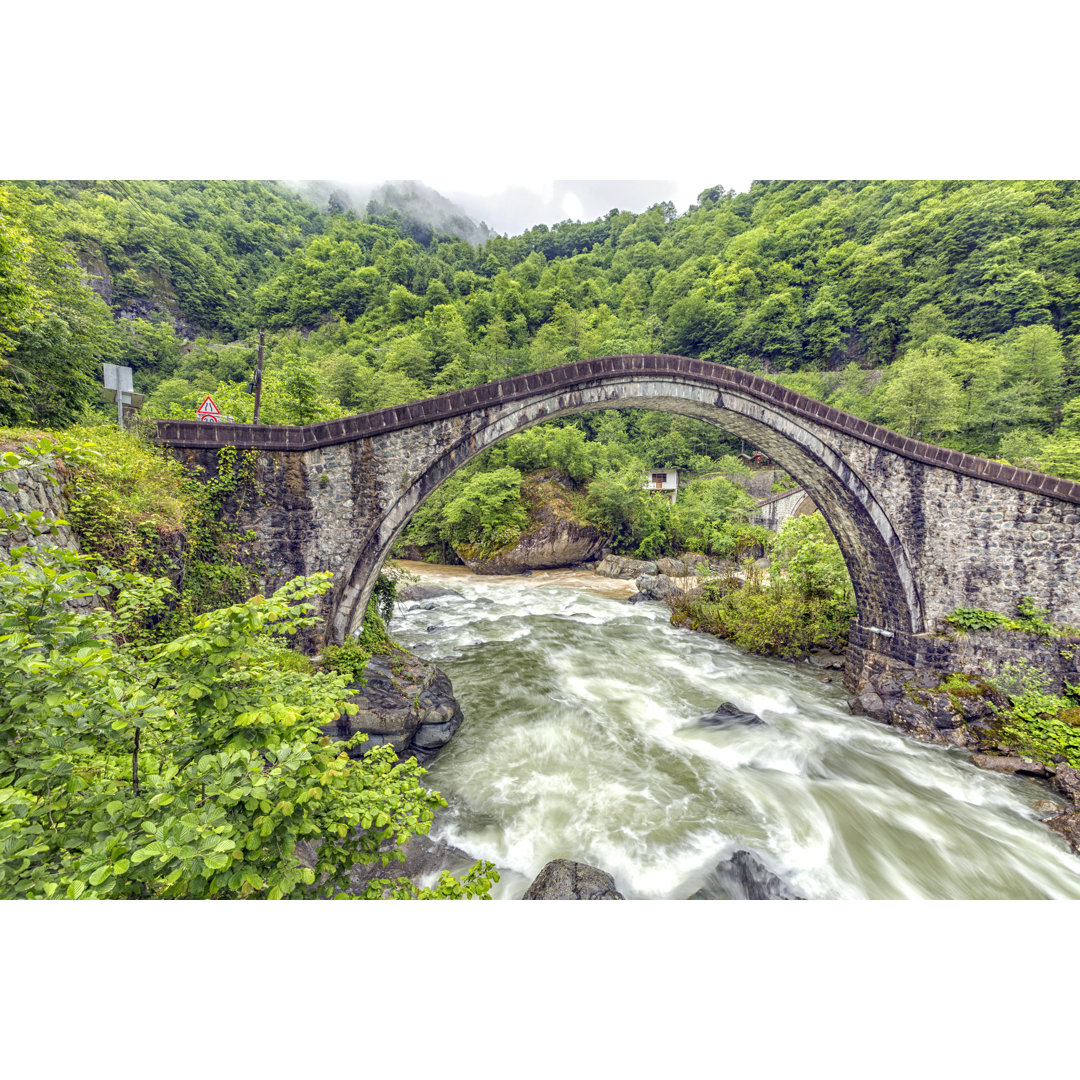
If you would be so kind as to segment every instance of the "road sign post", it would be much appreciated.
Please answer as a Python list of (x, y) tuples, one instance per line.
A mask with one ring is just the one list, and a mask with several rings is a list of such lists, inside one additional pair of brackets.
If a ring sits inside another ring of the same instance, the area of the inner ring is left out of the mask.
[(103, 383), (102, 400), (109, 403), (116, 401), (118, 426), (122, 429), (124, 425), (124, 406), (127, 405), (134, 409), (140, 408), (146, 397), (133, 391), (132, 371), (131, 367), (103, 363)]

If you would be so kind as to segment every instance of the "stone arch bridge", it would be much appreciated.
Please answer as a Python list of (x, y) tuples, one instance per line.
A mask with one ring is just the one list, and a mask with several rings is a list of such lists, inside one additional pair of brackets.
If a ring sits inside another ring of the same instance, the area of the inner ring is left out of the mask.
[(1060, 620), (1080, 625), (1080, 561), (1077, 544), (1080, 485), (907, 438), (824, 405), (751, 373), (696, 359), (667, 355), (620, 355), (581, 361), (379, 411), (298, 427), (158, 421), (156, 439), (210, 472), (216, 469), (216, 451), (225, 445), (257, 451), (261, 499), (240, 523), (255, 530), (270, 589), (299, 574), (333, 570), (336, 584), (324, 600), (324, 642), (339, 642), (358, 627), (377, 575), (393, 543), (419, 505), (458, 468), (498, 440), (545, 420), (602, 408), (635, 407), (679, 413), (711, 423), (762, 448), (794, 478), (822, 512), (841, 546), (854, 586), (859, 614), (852, 628), (849, 672), (879, 660), (932, 666), (933, 632), (956, 607), (977, 607), (1011, 613), (1020, 597), (1029, 596)]

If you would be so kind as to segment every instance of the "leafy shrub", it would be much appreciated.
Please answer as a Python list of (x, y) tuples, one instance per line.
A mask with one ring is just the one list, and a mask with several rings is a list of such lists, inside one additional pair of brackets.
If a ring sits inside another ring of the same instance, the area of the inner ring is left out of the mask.
[(998, 626), (1006, 625), (1012, 621), (1006, 616), (996, 612), (979, 609), (957, 608), (946, 620), (959, 629), (966, 632), (991, 629)]
[(672, 622), (716, 634), (749, 651), (771, 656), (796, 657), (822, 647), (842, 651), (847, 645), (850, 620), (856, 612), (852, 587), (837, 543), (819, 514), (790, 519), (781, 531), (768, 542), (771, 558), (768, 580), (749, 560), (743, 566), (744, 583), (718, 577), (707, 581), (702, 597), (683, 601), (676, 605)]
[[(360, 762), (348, 759), (344, 746), (323, 738), (322, 726), (356, 707), (344, 701), (347, 681), (338, 674), (306, 673), (281, 664), (272, 637), (312, 625), (308, 602), (331, 586), (329, 573), (291, 582), (272, 595), (196, 616), (184, 633), (156, 645), (133, 648), (124, 643), (125, 604), (78, 614), (63, 606), (75, 596), (145, 589), (149, 579), (135, 574), (107, 581), (89, 567), (90, 559), (58, 549), (15, 548), (15, 562), (0, 568), (0, 813), (0, 898), (269, 898), (342, 895), (353, 864), (380, 861), (383, 867), (402, 856), (400, 844), (429, 829), (434, 809), (446, 802), (419, 782), (424, 773), (413, 759), (399, 763), (388, 747), (374, 747)], [(484, 897), (495, 878), (491, 864), (482, 864), (460, 882), (445, 878), (435, 890), (417, 890), (402, 879), (379, 878), (366, 895)], [(319, 841), (313, 867), (303, 864), (295, 852), (300, 841)]]
[(1048, 761), (1055, 756), (1063, 756), (1073, 768), (1080, 768), (1080, 728), (1077, 723), (1080, 713), (1076, 706), (1075, 688), (1066, 685), (1066, 694), (1058, 695), (1049, 692), (1050, 679), (1045, 673), (1026, 661), (1006, 662), (991, 684), (1007, 698), (1008, 706), (1002, 712), (1002, 733), (1013, 741), (1021, 752)]
[(959, 608), (946, 617), (948, 622), (964, 631), (988, 630), (999, 626), (1009, 629), (1046, 637), (1063, 637), (1077, 634), (1077, 629), (1063, 624), (1056, 624), (1047, 620), (1048, 611), (1037, 607), (1032, 597), (1022, 597), (1017, 605), (1017, 615), (1011, 617), (997, 612), (980, 609)]
[(361, 687), (365, 685), (364, 673), (371, 656), (370, 652), (362, 647), (356, 639), (350, 637), (341, 646), (329, 645), (324, 648), (321, 655), (322, 663), (329, 669), (348, 677), (349, 683)]

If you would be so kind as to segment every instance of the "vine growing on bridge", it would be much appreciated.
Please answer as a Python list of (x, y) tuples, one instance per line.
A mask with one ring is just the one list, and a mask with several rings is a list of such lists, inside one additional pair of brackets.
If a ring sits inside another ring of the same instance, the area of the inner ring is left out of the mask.
[(142, 633), (154, 637), (184, 625), (196, 614), (227, 604), (241, 602), (256, 592), (261, 565), (252, 552), (253, 531), (240, 532), (230, 521), (233, 511), (243, 511), (259, 493), (256, 476), (257, 452), (224, 447), (218, 453), (215, 472), (203, 482), (193, 477), (174, 456), (132, 433), (107, 425), (74, 429), (52, 437), (54, 454), (66, 464), (69, 521), (84, 551), (118, 572), (135, 572), (168, 579), (176, 592), (167, 611), (148, 614)]

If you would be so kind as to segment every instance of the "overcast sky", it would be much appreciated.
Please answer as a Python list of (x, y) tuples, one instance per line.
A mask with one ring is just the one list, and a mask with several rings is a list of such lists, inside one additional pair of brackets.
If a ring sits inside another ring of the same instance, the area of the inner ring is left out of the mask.
[(749, 181), (732, 181), (725, 177), (707, 177), (690, 180), (548, 180), (497, 185), (454, 188), (452, 177), (446, 187), (432, 181), (425, 181), (462, 207), (477, 221), (482, 219), (497, 232), (514, 235), (538, 223), (551, 224), (568, 219), (586, 221), (592, 220), (614, 208), (639, 212), (658, 202), (671, 201), (679, 213), (684, 212), (702, 190), (722, 183), (725, 188), (748, 189)]

